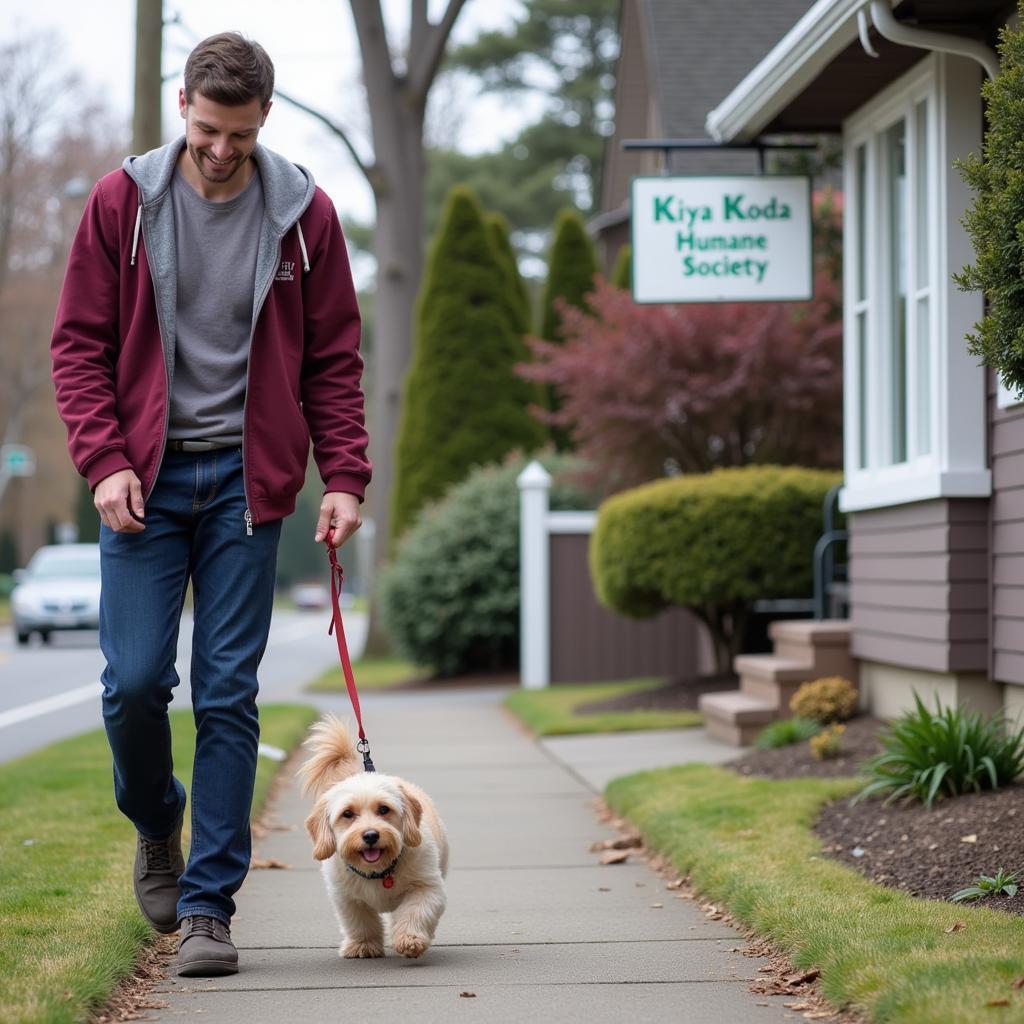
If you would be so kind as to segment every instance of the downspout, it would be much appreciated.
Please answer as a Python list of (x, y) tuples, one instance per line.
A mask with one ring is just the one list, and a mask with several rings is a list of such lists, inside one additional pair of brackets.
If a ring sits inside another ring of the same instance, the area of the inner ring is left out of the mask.
[(998, 56), (987, 44), (959, 36), (908, 25), (897, 20), (892, 11), (891, 4), (885, 0), (870, 0), (871, 17), (876, 29), (882, 37), (897, 44), (950, 53), (970, 58), (978, 62), (990, 79), (995, 78), (999, 70)]

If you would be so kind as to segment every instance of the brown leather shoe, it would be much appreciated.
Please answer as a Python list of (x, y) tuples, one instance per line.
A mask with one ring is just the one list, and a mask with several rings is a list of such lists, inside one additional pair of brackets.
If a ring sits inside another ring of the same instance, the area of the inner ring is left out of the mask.
[(198, 915), (183, 918), (178, 950), (177, 971), (178, 976), (199, 977), (215, 977), (238, 973), (238, 953), (231, 940), (229, 927), (218, 919), (207, 916)]
[(179, 879), (185, 868), (181, 847), (182, 821), (177, 826), (170, 836), (162, 840), (150, 840), (138, 833), (134, 873), (134, 892), (142, 914), (158, 932), (167, 933), (175, 931), (178, 925), (177, 904), (179, 897)]

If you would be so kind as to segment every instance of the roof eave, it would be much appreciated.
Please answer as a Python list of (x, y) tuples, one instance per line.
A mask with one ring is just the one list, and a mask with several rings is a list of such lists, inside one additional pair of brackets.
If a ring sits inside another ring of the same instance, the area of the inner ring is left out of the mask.
[(858, 36), (856, 12), (864, 6), (865, 0), (818, 0), (783, 38), (708, 115), (705, 123), (708, 134), (719, 142), (746, 142), (754, 138), (821, 73), (823, 69)]

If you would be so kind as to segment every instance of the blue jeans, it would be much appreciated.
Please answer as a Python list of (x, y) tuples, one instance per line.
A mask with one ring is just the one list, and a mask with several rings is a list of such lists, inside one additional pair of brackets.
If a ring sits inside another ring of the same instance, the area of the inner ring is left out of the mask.
[(247, 536), (241, 449), (227, 448), (203, 453), (167, 453), (145, 509), (145, 531), (121, 534), (101, 527), (101, 571), (100, 644), (108, 665), (103, 673), (103, 717), (114, 760), (114, 783), (117, 805), (143, 835), (156, 840), (172, 834), (186, 807), (185, 787), (173, 775), (171, 739), (167, 708), (179, 679), (175, 667), (179, 624), (188, 582), (192, 581), (194, 612), (191, 676), (193, 708), (197, 732), (191, 799), (191, 852), (180, 885), (179, 918), (201, 914), (229, 922), (236, 906), (232, 898), (246, 876), (252, 851), (249, 824), (259, 738), (257, 669), (265, 648), (270, 625), (280, 521), (254, 527)]

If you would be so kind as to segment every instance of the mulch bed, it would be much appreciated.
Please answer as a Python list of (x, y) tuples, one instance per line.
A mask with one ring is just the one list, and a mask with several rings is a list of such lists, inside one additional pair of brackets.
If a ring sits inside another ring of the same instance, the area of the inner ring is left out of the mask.
[[(924, 898), (942, 900), (973, 883), (980, 874), (993, 875), (1000, 869), (1024, 872), (1024, 786), (1018, 783), (1002, 789), (938, 800), (930, 811), (919, 803), (886, 805), (876, 797), (851, 806), (846, 799), (825, 806), (813, 830), (822, 842), (823, 854), (850, 866), (874, 882)], [(880, 750), (876, 736), (883, 723), (866, 715), (847, 722), (842, 757), (829, 761), (815, 761), (805, 743), (764, 751), (754, 751), (728, 764), (741, 774), (774, 778), (834, 777), (855, 775), (860, 765)], [(1012, 899), (1002, 895), (977, 901), (977, 905), (1015, 914), (1024, 914), (1024, 886)]]
[(696, 677), (679, 677), (662, 686), (603, 700), (588, 702), (578, 705), (573, 712), (579, 715), (618, 711), (639, 710), (697, 710), (699, 697), (702, 693), (736, 689), (737, 677), (732, 674), (722, 675), (708, 675)]

